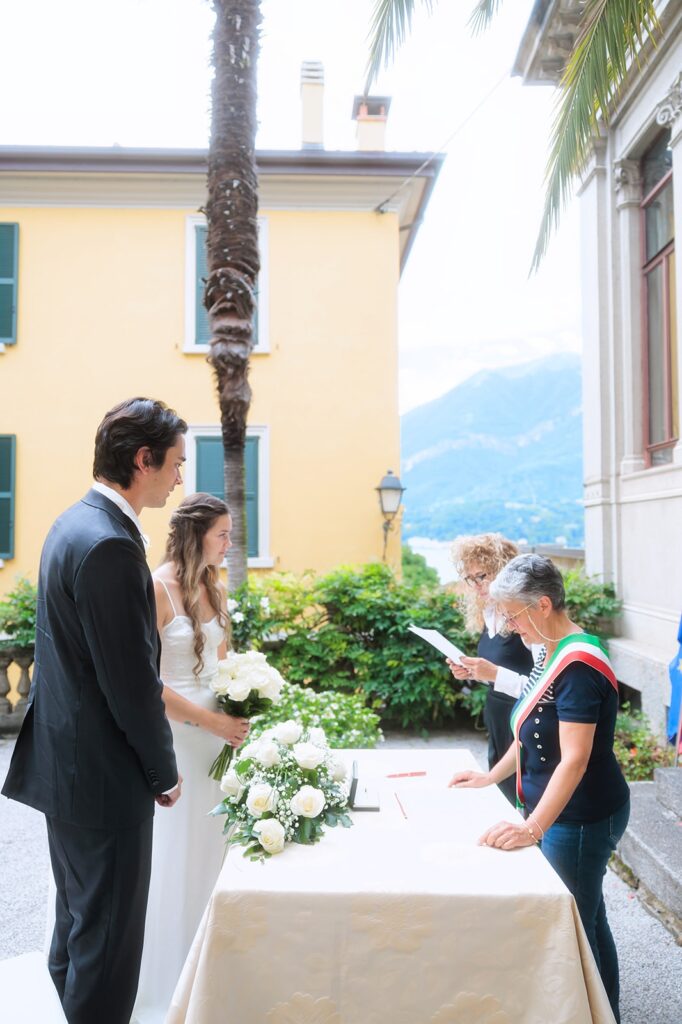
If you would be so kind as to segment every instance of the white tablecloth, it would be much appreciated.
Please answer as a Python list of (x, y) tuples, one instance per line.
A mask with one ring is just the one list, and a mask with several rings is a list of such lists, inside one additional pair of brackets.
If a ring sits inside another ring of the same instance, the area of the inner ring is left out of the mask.
[[(318, 846), (291, 846), (264, 864), (249, 862), (234, 848), (228, 855), (182, 973), (167, 1018), (168, 1024), (546, 1024), (612, 1024), (614, 1020), (571, 895), (535, 847), (509, 853), (475, 845), (485, 827), (516, 814), (496, 789), (448, 790), (446, 784), (454, 770), (477, 766), (467, 750), (388, 750), (344, 752), (345, 761), (358, 760), (361, 777), (380, 789), (381, 813), (355, 812), (353, 829), (331, 828)], [(426, 777), (387, 780), (387, 773), (426, 770)]]

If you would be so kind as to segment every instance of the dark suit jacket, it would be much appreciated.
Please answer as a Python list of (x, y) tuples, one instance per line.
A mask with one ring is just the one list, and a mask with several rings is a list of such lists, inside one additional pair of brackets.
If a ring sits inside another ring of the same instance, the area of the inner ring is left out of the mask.
[(170, 727), (165, 715), (157, 664), (158, 642), (153, 584), (140, 536), (131, 520), (111, 500), (93, 490), (56, 520), (43, 547), (39, 579), (35, 661), (29, 705), (2, 793), (60, 820), (84, 827), (113, 829), (135, 826), (154, 814), (154, 796), (174, 787), (178, 777)]

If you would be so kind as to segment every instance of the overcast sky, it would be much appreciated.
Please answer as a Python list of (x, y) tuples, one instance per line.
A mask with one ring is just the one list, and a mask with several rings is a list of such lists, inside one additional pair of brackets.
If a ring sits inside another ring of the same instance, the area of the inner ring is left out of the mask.
[[(579, 351), (578, 234), (575, 208), (568, 211), (539, 275), (527, 277), (542, 204), (542, 183), (553, 98), (552, 89), (523, 87), (518, 79), (507, 79), (446, 145), (447, 159), (403, 276), (400, 295), (401, 407), (404, 411), (443, 393), (479, 369), (520, 362), (556, 351)], [(0, 1), (0, 141), (4, 144), (163, 146), (206, 146), (208, 141), (211, 10), (208, 0), (36, 0), (19, 2)], [(440, 0), (432, 16), (417, 15), (411, 39), (376, 84), (376, 92), (393, 96), (387, 134), (388, 149), (439, 150), (510, 68), (533, 0), (507, 0), (493, 30), (474, 40), (465, 24), (474, 0)], [(325, 143), (328, 148), (354, 148), (351, 100), (363, 88), (371, 0), (263, 0), (262, 46), (259, 69), (259, 147), (296, 149), (300, 144), (299, 73), (303, 59), (325, 62)]]

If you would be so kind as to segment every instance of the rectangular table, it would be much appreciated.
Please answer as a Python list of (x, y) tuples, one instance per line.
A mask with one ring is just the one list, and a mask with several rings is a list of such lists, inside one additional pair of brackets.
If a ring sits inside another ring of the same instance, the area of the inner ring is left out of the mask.
[[(517, 815), (495, 787), (478, 790), (447, 789), (453, 771), (478, 766), (467, 750), (390, 750), (341, 752), (346, 764), (358, 760), (361, 777), (380, 791), (381, 812), (354, 812), (352, 829), (331, 828), (318, 846), (292, 845), (264, 864), (246, 861), (236, 848), (229, 852), (177, 986), (166, 1024), (549, 1024), (613, 1024), (614, 1020), (572, 897), (536, 847), (508, 853), (475, 845), (485, 827)], [(425, 777), (388, 779), (388, 773), (426, 770)]]

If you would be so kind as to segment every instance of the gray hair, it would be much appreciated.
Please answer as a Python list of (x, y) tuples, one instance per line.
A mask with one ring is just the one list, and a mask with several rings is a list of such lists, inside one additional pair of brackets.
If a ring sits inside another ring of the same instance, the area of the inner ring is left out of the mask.
[(541, 596), (549, 597), (554, 610), (562, 610), (566, 605), (564, 581), (560, 571), (549, 558), (536, 554), (524, 554), (514, 558), (502, 569), (490, 586), (489, 595), (495, 601), (521, 601), (534, 606)]

